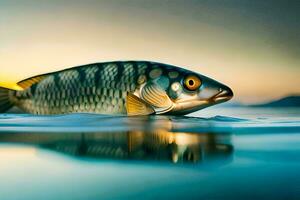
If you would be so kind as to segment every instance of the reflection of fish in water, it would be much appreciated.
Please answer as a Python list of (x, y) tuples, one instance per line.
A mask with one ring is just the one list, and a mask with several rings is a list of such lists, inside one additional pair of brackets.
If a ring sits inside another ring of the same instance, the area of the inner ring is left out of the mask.
[(5, 142), (9, 142), (28, 143), (40, 146), (40, 147), (57, 151), (76, 156), (83, 157), (106, 158), (144, 160), (169, 160), (173, 162), (194, 162), (208, 160), (216, 156), (231, 158), (233, 150), (230, 135), (226, 134), (202, 134), (180, 133), (170, 132), (161, 130), (147, 133), (134, 131), (118, 133), (87, 133), (79, 134), (75, 133), (69, 134), (48, 134), (44, 133), (40, 134), (19, 134), (13, 135), (9, 134), (5, 135), (1, 134), (0, 141)]
[(219, 103), (229, 100), (233, 95), (232, 91), (226, 86), (202, 75), (174, 66), (159, 63), (143, 61), (128, 61), (126, 62), (112, 62), (91, 64), (72, 68), (57, 72), (36, 76), (22, 81), (17, 84), (24, 90), (19, 91), (9, 90), (11, 89), (0, 88), (0, 112), (4, 112), (15, 105), (28, 112), (36, 114), (55, 114), (81, 112), (87, 112), (107, 114), (119, 114), (138, 115), (161, 114), (165, 113), (172, 114), (185, 114)]

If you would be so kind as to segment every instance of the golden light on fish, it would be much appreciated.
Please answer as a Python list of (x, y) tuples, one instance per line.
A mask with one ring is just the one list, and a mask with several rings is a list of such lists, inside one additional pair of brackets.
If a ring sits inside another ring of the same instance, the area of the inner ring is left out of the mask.
[[(4, 112), (15, 105), (27, 112), (35, 114), (56, 114), (84, 112), (117, 115), (142, 115), (161, 114), (184, 115), (231, 99), (233, 94), (230, 88), (218, 82), (203, 75), (178, 67), (166, 64), (148, 61), (117, 61), (113, 62), (96, 63), (79, 66), (51, 73), (43, 74), (28, 78), (18, 82), (17, 85), (23, 89), (19, 91), (6, 88), (0, 87), (0, 112)], [(221, 93), (223, 96), (222, 102), (215, 97)], [(176, 78), (169, 77), (176, 72)], [(200, 88), (201, 82), (206, 83)]]

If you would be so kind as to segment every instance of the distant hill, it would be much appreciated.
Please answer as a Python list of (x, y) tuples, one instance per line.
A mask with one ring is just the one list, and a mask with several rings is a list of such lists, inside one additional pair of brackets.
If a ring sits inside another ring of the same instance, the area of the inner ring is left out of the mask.
[(300, 95), (292, 95), (294, 96), (289, 96), (282, 98), (278, 100), (277, 100), (262, 104), (250, 105), (252, 107), (300, 107)]

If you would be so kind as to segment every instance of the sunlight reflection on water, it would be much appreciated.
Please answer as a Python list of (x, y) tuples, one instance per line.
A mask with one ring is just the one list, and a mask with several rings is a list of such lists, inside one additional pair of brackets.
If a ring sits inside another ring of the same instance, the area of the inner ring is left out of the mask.
[(270, 117), (271, 111), (262, 110), (250, 111), (239, 109), (226, 109), (214, 111), (225, 116), (215, 116), (212, 111), (210, 118), (188, 117), (154, 116), (146, 117), (118, 117), (89, 114), (80, 114), (49, 116), (39, 116), (15, 114), (0, 114), (0, 156), (1, 160), (0, 171), (0, 189), (1, 199), (77, 199), (140, 199), (141, 195), (145, 199), (187, 198), (222, 199), (261, 198), (280, 199), (284, 198), (295, 199), (300, 196), (300, 175), (299, 171), (300, 163), (300, 117), (290, 111), (278, 110), (274, 111), (274, 116)]

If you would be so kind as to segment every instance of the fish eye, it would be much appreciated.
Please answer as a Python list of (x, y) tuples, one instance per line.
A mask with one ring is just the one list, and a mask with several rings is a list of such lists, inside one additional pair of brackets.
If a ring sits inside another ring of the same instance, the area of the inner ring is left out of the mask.
[(184, 84), (185, 88), (191, 91), (195, 91), (196, 90), (200, 87), (202, 83), (200, 79), (196, 76), (194, 75), (190, 75), (186, 77), (184, 81)]

